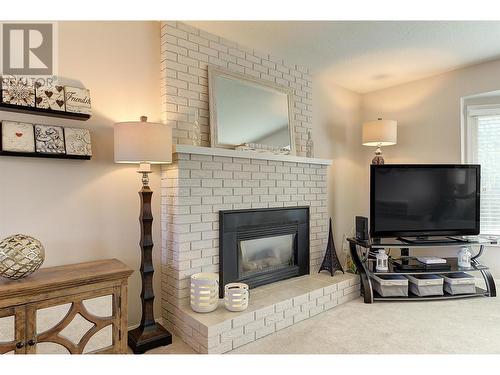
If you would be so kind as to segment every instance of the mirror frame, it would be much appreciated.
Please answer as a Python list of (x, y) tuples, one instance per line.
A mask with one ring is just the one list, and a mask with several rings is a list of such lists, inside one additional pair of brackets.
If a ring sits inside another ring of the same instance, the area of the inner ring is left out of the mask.
[(288, 111), (288, 129), (290, 140), (290, 155), (296, 155), (295, 134), (295, 125), (293, 119), (293, 92), (292, 90), (276, 84), (250, 76), (237, 73), (228, 70), (217, 66), (208, 65), (208, 77), (209, 99), (210, 133), (211, 148), (226, 148), (233, 149), (238, 145), (223, 144), (218, 141), (218, 133), (217, 106), (215, 98), (214, 85), (216, 77), (222, 77), (241, 81), (265, 87), (287, 95)]

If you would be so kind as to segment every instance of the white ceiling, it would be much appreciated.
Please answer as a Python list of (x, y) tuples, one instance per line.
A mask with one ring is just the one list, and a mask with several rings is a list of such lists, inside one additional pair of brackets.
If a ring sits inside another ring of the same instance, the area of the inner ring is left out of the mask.
[(314, 73), (327, 74), (336, 84), (360, 93), (364, 93), (384, 88), (449, 71), (463, 66), (470, 65), (500, 57), (500, 22), (494, 21), (189, 21), (188, 23), (207, 31), (237, 42), (241, 45), (279, 56), (285, 60), (310, 67)]

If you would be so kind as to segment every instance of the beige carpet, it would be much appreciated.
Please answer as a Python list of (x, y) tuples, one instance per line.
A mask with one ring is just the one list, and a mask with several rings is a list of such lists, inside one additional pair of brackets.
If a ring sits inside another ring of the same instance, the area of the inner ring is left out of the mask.
[[(431, 302), (377, 303), (369, 305), (363, 303), (361, 298), (338, 307), (283, 330), (234, 350), (230, 354), (328, 354), (344, 354), (375, 353), (394, 354), (398, 353), (417, 354), (459, 353), (500, 353), (500, 297), (498, 298), (477, 298)], [(178, 337), (174, 338), (175, 346), (154, 349), (154, 353), (176, 354), (193, 353)]]

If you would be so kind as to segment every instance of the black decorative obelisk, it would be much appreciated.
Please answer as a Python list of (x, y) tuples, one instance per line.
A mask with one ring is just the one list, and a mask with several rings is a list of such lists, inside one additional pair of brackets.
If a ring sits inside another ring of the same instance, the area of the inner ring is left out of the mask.
[(334, 243), (333, 239), (332, 224), (332, 220), (330, 217), (329, 226), (329, 234), (327, 246), (324, 258), (319, 270), (318, 273), (324, 270), (331, 272), (331, 276), (334, 276), (334, 273), (338, 270), (344, 273), (344, 271), (341, 265), (336, 252)]

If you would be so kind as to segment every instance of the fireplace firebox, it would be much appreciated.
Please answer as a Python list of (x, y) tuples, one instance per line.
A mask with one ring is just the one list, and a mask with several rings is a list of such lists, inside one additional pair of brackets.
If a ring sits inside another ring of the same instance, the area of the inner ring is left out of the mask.
[(223, 297), (224, 285), (231, 282), (244, 282), (251, 288), (293, 277), (309, 274), (309, 207), (290, 207), (286, 208), (252, 209), (219, 211), (219, 262), (220, 296)]

